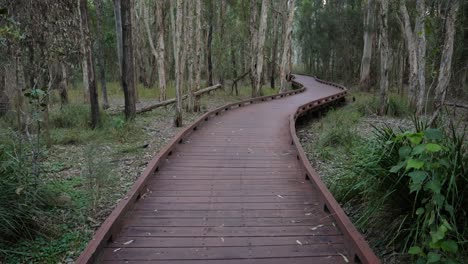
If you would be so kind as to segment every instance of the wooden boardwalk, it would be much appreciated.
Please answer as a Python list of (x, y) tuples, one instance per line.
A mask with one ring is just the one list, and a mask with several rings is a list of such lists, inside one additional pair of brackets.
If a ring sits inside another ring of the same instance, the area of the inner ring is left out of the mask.
[(203, 120), (191, 126), (156, 158), (131, 192), (127, 201), (117, 207), (77, 262), (82, 263), (96, 262), (103, 263), (162, 263), (166, 264), (237, 263), (273, 264), (278, 263), (378, 263), (378, 260), (359, 235), (333, 199), (324, 194), (323, 187), (308, 164), (304, 166), (302, 148), (298, 149), (291, 134), (295, 119), (299, 114), (315, 107), (304, 105), (325, 98), (335, 97), (315, 105), (322, 106), (344, 97), (342, 89), (321, 83), (312, 77), (296, 76), (295, 81), (306, 88), (295, 95), (259, 103), (246, 101), (204, 116)]

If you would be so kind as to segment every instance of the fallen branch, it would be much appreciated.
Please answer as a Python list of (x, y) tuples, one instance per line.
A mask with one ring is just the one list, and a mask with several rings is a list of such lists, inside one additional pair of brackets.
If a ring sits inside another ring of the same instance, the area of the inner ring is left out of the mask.
[[(168, 106), (166, 105), (174, 104), (177, 100), (174, 98), (168, 100), (160, 102), (150, 106), (144, 107), (136, 111), (137, 114), (147, 112), (163, 106)], [(222, 84), (217, 84), (200, 90), (194, 93), (194, 96), (198, 97), (206, 93), (210, 93), (212, 91), (222, 88)], [(183, 100), (187, 99), (188, 95), (184, 95), (181, 100)]]
[(246, 72), (240, 76), (233, 80), (233, 81), (231, 89), (231, 95), (233, 92), (235, 87), (236, 91), (236, 95), (237, 93), (238, 95), (237, 82), (241, 80), (250, 73), (250, 70)]
[(449, 106), (451, 106), (461, 108), (468, 109), (468, 105), (461, 104), (455, 103), (444, 103), (444, 105)]

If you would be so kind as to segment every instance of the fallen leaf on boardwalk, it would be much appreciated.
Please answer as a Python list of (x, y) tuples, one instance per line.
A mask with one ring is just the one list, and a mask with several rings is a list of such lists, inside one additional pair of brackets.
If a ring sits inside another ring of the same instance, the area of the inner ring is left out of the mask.
[(307, 213), (304, 215), (308, 216), (312, 215), (312, 213)]
[(323, 225), (324, 224), (320, 225), (310, 228), (312, 230), (317, 230), (319, 228), (325, 226)]
[(277, 195), (277, 197), (284, 199), (284, 197), (280, 195)]
[(221, 237), (221, 240), (224, 244), (224, 239), (225, 238)]
[(349, 263), (349, 261), (347, 257), (341, 253), (337, 253), (340, 255), (341, 255), (346, 263)]
[(120, 248), (115, 249), (113, 252), (116, 252), (122, 249)]
[(300, 242), (302, 241), (296, 240), (296, 243), (300, 245), (304, 245)]
[(248, 153), (253, 153), (253, 150), (249, 148), (248, 149)]
[(134, 240), (130, 240), (124, 243), (122, 244), (124, 245), (128, 245), (134, 242)]

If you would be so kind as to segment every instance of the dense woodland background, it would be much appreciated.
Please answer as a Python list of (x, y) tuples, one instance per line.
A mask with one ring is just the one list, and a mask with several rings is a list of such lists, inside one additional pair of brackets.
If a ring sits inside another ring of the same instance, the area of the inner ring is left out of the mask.
[[(290, 90), (291, 73), (312, 75), (347, 86), (358, 100), (362, 94), (374, 100), (376, 107), (373, 113), (381, 117), (394, 114), (399, 105), (405, 105), (406, 113), (433, 128), (444, 127), (448, 118), (468, 107), (468, 2), (463, 0), (178, 0), (0, 0), (0, 213), (0, 263), (4, 254), (9, 262), (66, 262), (77, 255), (92, 232), (126, 190), (138, 173), (129, 178), (114, 179), (120, 187), (108, 187), (110, 169), (98, 168), (117, 159), (137, 158), (151, 140), (149, 156), (167, 141), (162, 139), (155, 143), (155, 137), (171, 137), (174, 132), (169, 126), (181, 127), (199, 113), (215, 105), (244, 98)], [(212, 98), (197, 96), (196, 92), (208, 87), (225, 90)], [(467, 158), (462, 139), (458, 150), (463, 154), (458, 167), (463, 174)], [(42, 221), (51, 221), (54, 230), (43, 231), (37, 226)], [(466, 191), (466, 178), (459, 186), (461, 202)], [(158, 110), (140, 115), (141, 109), (149, 108)], [(77, 169), (73, 152), (80, 153)], [(460, 231), (457, 241), (462, 241), (467, 234)], [(454, 225), (466, 222), (454, 218)], [(84, 176), (78, 180), (68, 174)], [(58, 235), (72, 230), (69, 236)], [(66, 181), (61, 178), (64, 173), (68, 175)], [(461, 123), (467, 121), (462, 113)], [(465, 132), (464, 126), (455, 130)], [(112, 198), (103, 198), (113, 192)]]

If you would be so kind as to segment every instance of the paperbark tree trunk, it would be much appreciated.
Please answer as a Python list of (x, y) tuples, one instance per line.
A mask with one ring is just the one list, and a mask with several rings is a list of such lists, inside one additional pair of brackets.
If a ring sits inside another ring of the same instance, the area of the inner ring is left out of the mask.
[[(202, 48), (202, 38), (201, 40), (202, 30), (201, 19), (202, 1), (200, 0), (196, 0), (196, 15), (195, 13), (196, 19), (196, 35), (195, 39), (196, 43), (195, 48), (195, 91), (196, 91), (200, 90), (201, 86), (201, 74), (202, 60), (201, 56)], [(198, 112), (200, 108), (200, 105), (199, 98), (196, 97), (194, 103), (194, 112)]]
[(122, 35), (122, 27), (121, 6), (121, 0), (114, 0), (114, 7), (115, 25), (117, 48), (118, 62), (120, 78), (120, 82), (122, 79), (122, 69), (123, 51), (122, 42), (123, 44)]
[(157, 58), (158, 72), (159, 83), (160, 93), (159, 100), (162, 101), (166, 100), (167, 94), (166, 90), (167, 90), (166, 68), (165, 59), (166, 61), (165, 54), (166, 52), (165, 47), (165, 42), (164, 37), (165, 33), (165, 29), (163, 13), (163, 6), (164, 0), (156, 0), (156, 19), (158, 35), (157, 40), (157, 48), (158, 54)]
[(192, 112), (194, 107), (194, 94), (195, 86), (194, 88), (195, 82), (194, 70), (195, 52), (195, 48), (194, 37), (195, 39), (194, 30), (194, 19), (195, 11), (196, 7), (192, 4), (187, 5), (186, 22), (186, 34), (185, 32), (186, 38), (185, 44), (187, 47), (186, 51), (188, 58), (188, 75), (187, 108), (187, 112)]
[(136, 113), (136, 102), (135, 85), (134, 62), (133, 46), (132, 29), (132, 0), (121, 0), (121, 7), (122, 29), (123, 50), (122, 69), (122, 84), (124, 93), (125, 107), (125, 115), (127, 120), (131, 120), (135, 117)]
[(414, 37), (408, 12), (406, 7), (405, 0), (400, 0), (400, 12), (402, 16), (402, 27), (404, 35), (406, 42), (406, 46), (408, 51), (409, 65), (409, 89), (408, 94), (409, 98), (409, 102), (412, 107), (416, 106), (416, 98), (418, 83), (418, 62), (417, 49)]
[(370, 87), (370, 70), (372, 57), (373, 43), (373, 38), (374, 10), (374, 0), (368, 0), (366, 7), (366, 16), (364, 22), (364, 34), (363, 38), (364, 44), (362, 57), (361, 61), (360, 76), (360, 86), (364, 91), (368, 91)]
[(437, 85), (435, 89), (434, 110), (429, 123), (430, 127), (434, 125), (440, 113), (442, 107), (445, 102), (447, 92), (451, 77), (452, 71), (451, 73), (452, 60), (454, 47), (454, 43), (456, 28), (456, 20), (459, 7), (459, 3), (458, 0), (454, 0), (446, 16), (445, 29), (445, 38), (442, 53), (440, 65)]
[[(277, 13), (273, 18), (273, 25), (272, 29), (273, 33), (273, 44), (271, 53), (271, 57), (270, 78), (270, 86), (273, 90), (275, 87), (276, 72), (277, 64), (278, 51), (279, 33), (278, 24), (279, 19)], [(238, 74), (234, 75), (235, 76)]]
[(280, 75), (281, 83), (281, 87), (280, 92), (286, 92), (289, 86), (289, 82), (288, 77), (291, 71), (290, 65), (291, 65), (292, 40), (292, 29), (294, 17), (294, 13), (295, 7), (294, 9), (295, 1), (293, 0), (289, 0), (289, 12), (287, 20), (285, 27), (285, 33), (283, 45), (283, 49), (281, 66)]
[(89, 28), (88, 15), (87, 0), (79, 0), (80, 23), (81, 41), (81, 47), (83, 78), (83, 83), (85, 86), (85, 90), (89, 91), (89, 99), (91, 107), (91, 127), (96, 128), (99, 123), (99, 105), (98, 98), (96, 81), (95, 76), (94, 63), (92, 51), (92, 47)]
[(389, 51), (388, 28), (388, 0), (380, 0), (380, 37), (380, 80), (379, 103), (380, 104), (379, 111), (379, 115), (385, 115), (387, 111), (388, 104), (389, 68)]
[[(213, 71), (212, 54), (212, 50), (213, 30), (213, 19), (211, 14), (210, 16), (209, 14), (208, 24), (209, 22), (208, 28), (208, 32), (206, 48), (207, 68), (207, 78), (208, 86), (212, 86), (213, 84)], [(212, 14), (213, 10), (213, 4), (212, 0), (209, 0), (209, 8), (211, 12), (210, 13)]]
[(105, 72), (104, 44), (104, 36), (102, 28), (103, 26), (103, 5), (102, 0), (94, 0), (94, 4), (96, 9), (96, 28), (98, 53), (97, 56), (99, 75), (100, 81), (103, 100), (103, 108), (105, 109), (109, 108), (109, 105), (107, 92)]
[(255, 95), (255, 87), (257, 76), (257, 70), (256, 72), (257, 64), (257, 56), (258, 34), (257, 26), (258, 14), (258, 9), (257, 0), (250, 0), (250, 23), (249, 27), (250, 39), (250, 75), (252, 91), (252, 97), (256, 96)]
[(417, 8), (418, 16), (416, 20), (415, 30), (414, 34), (416, 41), (417, 45), (418, 67), (418, 81), (419, 89), (417, 98), (416, 103), (416, 115), (418, 116), (422, 114), (424, 110), (425, 103), (426, 89), (425, 80), (426, 82), (425, 76), (426, 54), (426, 48), (425, 19), (426, 13), (425, 0), (417, 0)]
[(258, 34), (257, 50), (256, 57), (257, 57), (256, 62), (257, 67), (256, 68), (256, 80), (255, 85), (254, 96), (260, 96), (262, 93), (261, 89), (262, 87), (262, 77), (264, 58), (264, 51), (266, 35), (267, 22), (269, 5), (269, 0), (263, 0), (262, 3), (261, 13), (260, 18), (260, 22)]
[(182, 40), (183, 20), (182, 22), (183, 16), (183, 0), (177, 0), (176, 13), (176, 18), (175, 25), (176, 29), (175, 40), (175, 47), (174, 51), (175, 59), (176, 83), (176, 99), (174, 123), (175, 126), (178, 127), (182, 126), (182, 96), (181, 92), (183, 83), (182, 67), (183, 67), (181, 60), (182, 56), (182, 48), (181, 44)]

